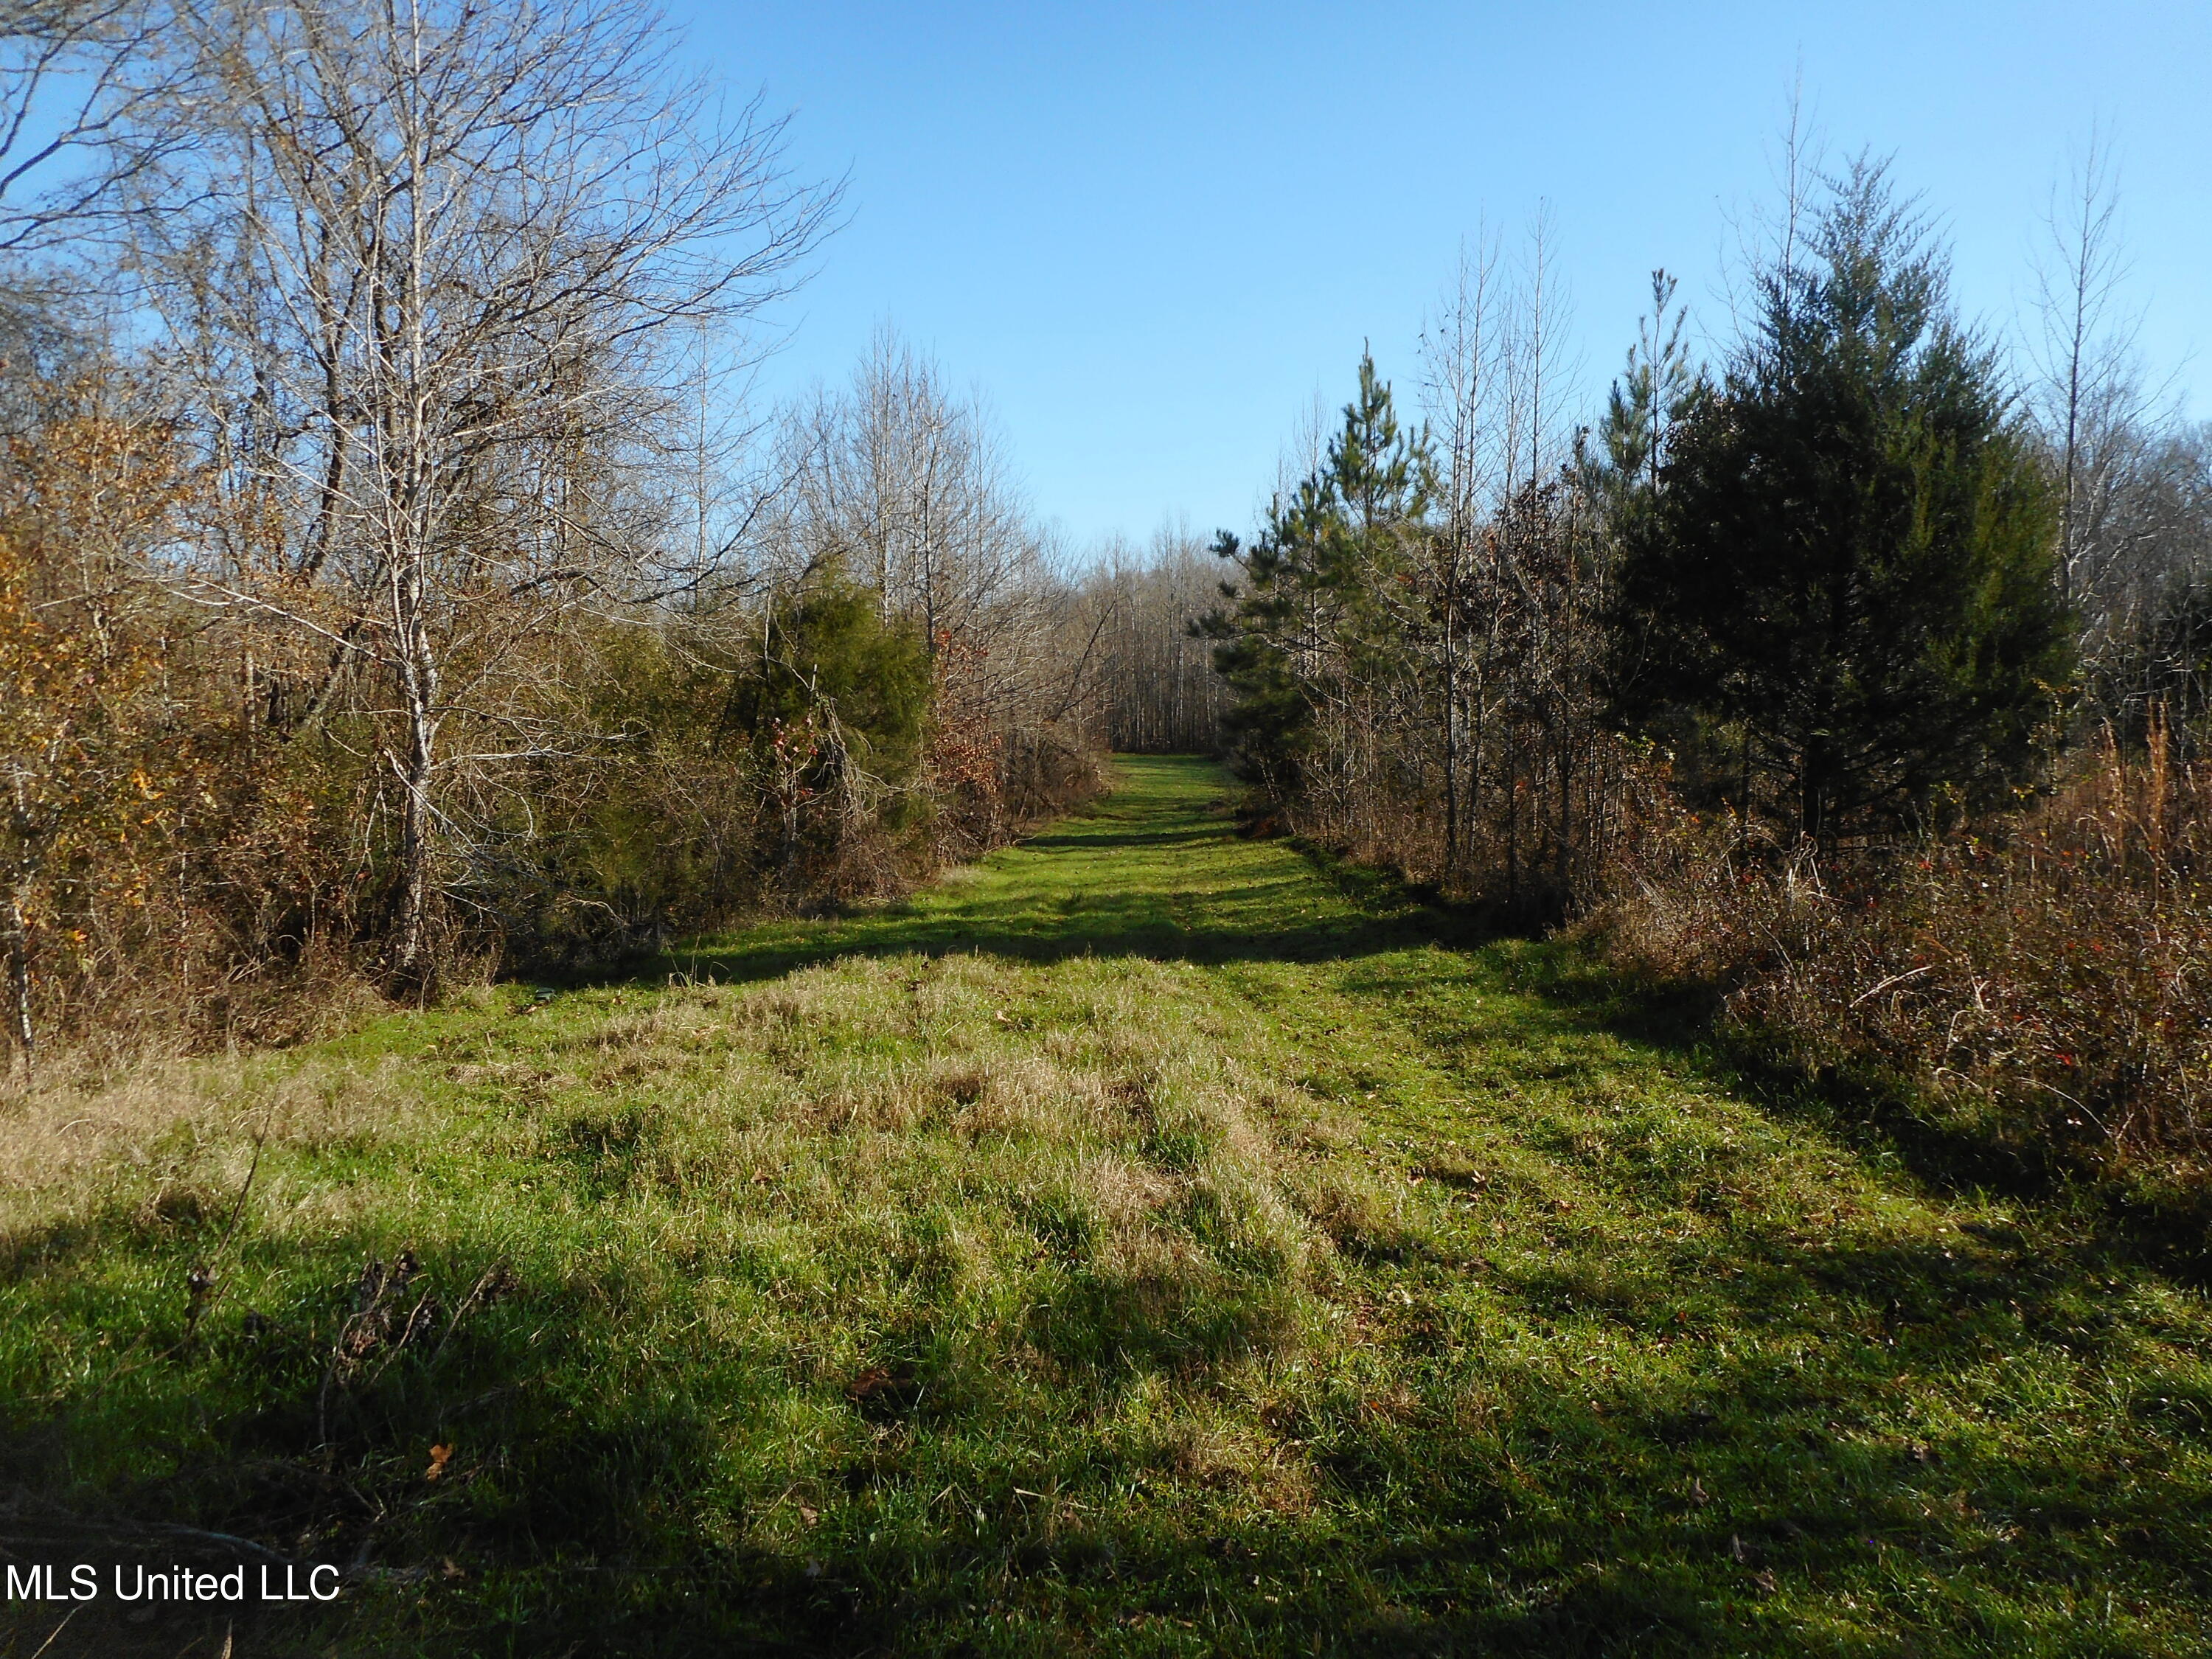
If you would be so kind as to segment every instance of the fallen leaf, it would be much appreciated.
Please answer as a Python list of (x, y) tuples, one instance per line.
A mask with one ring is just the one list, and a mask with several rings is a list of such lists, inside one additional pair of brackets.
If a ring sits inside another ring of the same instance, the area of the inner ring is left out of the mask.
[(441, 1478), (453, 1453), (453, 1447), (448, 1443), (434, 1444), (430, 1450), (430, 1462), (426, 1472), (425, 1480), (434, 1481)]

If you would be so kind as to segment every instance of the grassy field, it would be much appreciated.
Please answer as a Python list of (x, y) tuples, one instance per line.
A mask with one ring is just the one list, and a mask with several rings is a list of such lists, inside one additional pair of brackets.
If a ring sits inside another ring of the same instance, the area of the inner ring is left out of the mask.
[[(308, 1049), (150, 1072), (107, 1091), (0, 1107), (0, 1542), (10, 1561), (223, 1560), (236, 1534), (273, 1557), (349, 1567), (340, 1603), (237, 1620), (236, 1652), (489, 1653), (2197, 1655), (2212, 1650), (2212, 1321), (2202, 1288), (2172, 1280), (2067, 1208), (1941, 1189), (1810, 1103), (1759, 1103), (1555, 946), (1467, 939), (1390, 889), (1230, 833), (1220, 773), (1197, 761), (1129, 758), (1103, 805), (891, 908), (710, 939), (635, 981), (553, 991), (512, 986)], [(80, 1610), (48, 1652), (216, 1653), (229, 1616), (185, 1610), (135, 1624), (105, 1603)], [(8, 1606), (0, 1653), (29, 1659), (69, 1609)]]

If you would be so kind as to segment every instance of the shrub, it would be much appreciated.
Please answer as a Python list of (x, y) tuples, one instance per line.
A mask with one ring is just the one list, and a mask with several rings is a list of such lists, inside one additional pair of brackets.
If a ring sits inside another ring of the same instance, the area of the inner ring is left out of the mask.
[(2174, 763), (2166, 728), (2154, 721), (2146, 750), (2132, 757), (2108, 738), (2083, 758), (2054, 792), (2024, 811), (1938, 836), (1845, 845), (1826, 854), (1744, 835), (1732, 819), (1703, 823), (1684, 812), (1651, 830), (1610, 872), (1611, 894), (1589, 927), (1615, 963), (1650, 976), (1706, 981), (1722, 994), (1724, 1024), (1807, 1068), (1850, 1066), (1917, 1086), (2040, 1162), (2193, 1188), (2204, 1184), (2212, 1143), (2212, 765)]

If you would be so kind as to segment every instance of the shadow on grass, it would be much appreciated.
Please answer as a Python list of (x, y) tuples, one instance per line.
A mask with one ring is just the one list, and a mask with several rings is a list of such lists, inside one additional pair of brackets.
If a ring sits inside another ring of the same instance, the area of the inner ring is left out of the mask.
[[(1286, 915), (1282, 906), (1308, 884), (1304, 872), (1188, 896), (1170, 887), (1130, 890), (1076, 885), (1048, 898), (993, 900), (964, 895), (957, 907), (923, 900), (813, 923), (770, 924), (732, 936), (704, 938), (652, 957), (635, 958), (581, 982), (659, 984), (672, 975), (724, 983), (755, 983), (850, 957), (980, 955), (1043, 966), (1072, 958), (1123, 957), (1201, 964), (1274, 961), (1308, 963), (1387, 954), (1431, 943), (1468, 947), (1502, 936), (1481, 922), (1357, 874), (1338, 883), (1354, 908), (1316, 917)], [(1219, 840), (1220, 830), (1208, 828), (1188, 837), (1201, 845)]]
[[(570, 985), (661, 984), (672, 976), (739, 984), (757, 982), (844, 957), (975, 954), (1041, 965), (1085, 957), (1123, 957), (1207, 964), (1272, 961), (1315, 963), (1387, 953), (1431, 942), (1471, 946), (1500, 935), (1487, 921), (1441, 903), (1385, 874), (1298, 842), (1277, 842), (1279, 874), (1256, 879), (1237, 871), (1253, 854), (1253, 842), (1239, 836), (1224, 793), (1230, 785), (1217, 764), (1192, 757), (1122, 758), (1125, 780), (1116, 793), (1020, 842), (1009, 855), (1033, 862), (1018, 894), (1003, 896), (967, 884), (927, 890), (908, 901), (807, 921), (775, 921), (699, 939), (565, 979)], [(1334, 890), (1336, 902), (1314, 905), (1316, 872)]]
[[(1632, 1258), (1573, 1235), (1498, 1265), (1408, 1251), (1409, 1284), (1478, 1275), (1485, 1313), (1545, 1340), (1482, 1355), (1479, 1401), (1442, 1368), (1481, 1337), (1408, 1311), (1358, 1334), (1358, 1375), (1282, 1382), (1249, 1432), (1310, 1482), (1253, 1496), (1236, 1486), (1276, 1466), (1209, 1463), (1204, 1446), (1150, 1453), (1090, 1430), (1119, 1402), (1173, 1389), (1224, 1407), (1227, 1362), (1296, 1340), (1291, 1298), (1269, 1276), (1224, 1271), (1189, 1281), (1040, 1271), (1018, 1317), (984, 1322), (947, 1293), (871, 1334), (869, 1368), (852, 1378), (814, 1378), (734, 1337), (625, 1329), (631, 1297), (615, 1270), (544, 1255), (495, 1297), (468, 1299), (499, 1264), (490, 1247), (422, 1245), (430, 1318), (358, 1325), (360, 1262), (379, 1241), (349, 1234), (283, 1263), (290, 1304), (221, 1310), (194, 1338), (118, 1387), (0, 1404), (0, 1545), (16, 1560), (74, 1547), (187, 1551), (161, 1524), (244, 1534), (291, 1559), (358, 1561), (349, 1609), (319, 1636), (416, 1632), (426, 1652), (994, 1654), (1090, 1647), (1188, 1652), (1200, 1631), (1254, 1655), (1800, 1652), (1804, 1608), (1832, 1611), (1838, 1588), (1903, 1607), (1920, 1651), (2160, 1651), (2153, 1642), (2033, 1643), (2015, 1623), (2033, 1594), (2205, 1600), (2212, 1553), (2185, 1524), (2195, 1479), (2172, 1462), (2212, 1432), (2212, 1396), (2188, 1378), (2126, 1370), (2130, 1331), (2105, 1242), (2066, 1243), (2035, 1227), (1908, 1241), (1814, 1237), (1720, 1207), (1717, 1232)], [(1362, 908), (1315, 921), (1287, 911), (1291, 878), (1208, 890), (1184, 925), (1174, 887), (908, 907), (780, 936), (771, 928), (632, 971), (756, 981), (844, 956), (985, 952), (1035, 963), (1113, 954), (1194, 962), (1334, 961), (1494, 937), (1364, 871), (1322, 865)], [(1549, 946), (1506, 945), (1505, 960), (1562, 1018), (1712, 1066), (1707, 1003), (1624, 987)], [(1927, 1384), (2027, 1353), (2114, 1381), (2118, 1411), (2054, 1433), (1998, 1437)], [(179, 1218), (167, 1241), (62, 1225), (0, 1240), (0, 1279), (30, 1307), (46, 1284), (55, 1318), (84, 1318), (61, 1276), (106, 1245), (157, 1259), (179, 1295), (149, 1354), (181, 1339), (185, 1276), (216, 1217)], [(1893, 1143), (1931, 1188), (1986, 1187), (1969, 1146), (1921, 1142), (1857, 1100), (1736, 1069), (1770, 1106)], [(620, 1201), (634, 1143), (597, 1121), (567, 1136), (544, 1169), (589, 1206)], [(810, 1462), (732, 1475), (747, 1423), (787, 1405), (838, 1420)], [(1030, 847), (1200, 847), (1224, 833), (1207, 822), (1155, 831), (1079, 821)], [(779, 1550), (727, 1540), (817, 1489), (842, 1492), (848, 1510)], [(1700, 1358), (1653, 1381), (1582, 1370), (1589, 1338)], [(133, 1636), (89, 1622), (50, 1651), (179, 1652), (181, 1626)], [(161, 1475), (104, 1484), (94, 1471), (130, 1438), (160, 1448)], [(1078, 1250), (1064, 1218), (1040, 1205), (1031, 1225), (1055, 1261)], [(1024, 1403), (1006, 1379), (1042, 1370), (1056, 1380), (1048, 1406)], [(263, 1650), (316, 1650), (274, 1628)], [(1904, 1651), (1876, 1633), (1849, 1651)], [(1725, 1205), (1686, 1188), (1664, 1203)], [(1352, 988), (1389, 994), (1381, 969)]]
[[(655, 981), (672, 972), (724, 982), (754, 982), (847, 957), (983, 955), (1042, 965), (1079, 957), (1124, 957), (1211, 964), (1240, 961), (1321, 962), (1404, 950), (1434, 936), (1417, 921), (1396, 917), (1356, 916), (1297, 926), (1256, 921), (1243, 927), (1188, 927), (1160, 915), (1161, 903), (1150, 898), (1079, 894), (1058, 916), (1017, 907), (972, 906), (956, 915), (914, 913), (872, 918), (863, 930), (831, 930), (819, 941), (795, 942), (755, 939), (702, 943), (629, 968), (625, 978)], [(1257, 889), (1213, 896), (1209, 909), (1263, 896)]]
[(1719, 1022), (1720, 995), (1710, 986), (1655, 984), (1613, 973), (1571, 945), (1540, 945), (1520, 951), (1513, 962), (1516, 981), (1583, 1029), (1604, 1030), (1669, 1054), (1780, 1116), (1812, 1123), (1844, 1144), (1895, 1164), (1928, 1194), (1942, 1197), (1992, 1197), (2040, 1206), (2079, 1218), (2093, 1255), (2136, 1260), (2196, 1285), (2212, 1284), (2212, 1192), (2201, 1182), (2164, 1184), (2114, 1176), (2079, 1149), (2056, 1142), (2033, 1125), (2014, 1125), (1995, 1112), (1975, 1115), (1949, 1109), (1907, 1081), (1861, 1066), (1798, 1064), (1788, 1057), (1785, 1040), (1756, 1030), (1730, 1029)]
[[(1498, 1315), (1558, 1340), (1486, 1362), (1487, 1408), (1471, 1419), (1441, 1387), (1392, 1405), (1389, 1378), (1417, 1379), (1452, 1342), (1415, 1324), (1374, 1330), (1360, 1345), (1382, 1401), (1317, 1382), (1265, 1407), (1267, 1430), (1314, 1471), (1297, 1501), (1224, 1507), (1221, 1474), (1097, 1439), (1069, 1450), (1068, 1430), (1163, 1383), (1204, 1393), (1225, 1362), (1295, 1339), (1276, 1282), (1218, 1275), (1189, 1285), (1046, 1269), (1020, 1320), (978, 1322), (953, 1299), (914, 1305), (878, 1333), (860, 1376), (803, 1382), (758, 1354), (678, 1345), (645, 1365), (623, 1352), (624, 1285), (549, 1255), (504, 1279), (492, 1251), (456, 1242), (423, 1254), (421, 1322), (357, 1323), (362, 1235), (288, 1264), (292, 1304), (227, 1310), (125, 1389), (2, 1413), (0, 1547), (11, 1560), (122, 1559), (228, 1566), (210, 1533), (239, 1533), (286, 1560), (349, 1564), (349, 1601), (328, 1619), (256, 1610), (251, 1651), (305, 1652), (405, 1628), (433, 1651), (640, 1654), (1016, 1651), (1110, 1626), (1234, 1632), (1250, 1654), (1685, 1654), (1800, 1651), (1789, 1598), (1950, 1588), (1911, 1621), (1923, 1652), (2048, 1651), (2007, 1625), (2023, 1595), (2079, 1583), (2200, 1603), (2212, 1589), (2174, 1453), (2212, 1436), (2212, 1392), (2182, 1377), (2126, 1372), (2130, 1330), (2096, 1256), (2002, 1229), (1923, 1241), (1809, 1240), (1751, 1215), (1707, 1237), (1636, 1262), (1576, 1242), (1480, 1270)], [(1994, 1439), (1983, 1416), (1900, 1406), (1902, 1381), (1958, 1376), (2033, 1347), (2122, 1383), (2118, 1413), (2067, 1431)], [(732, 1426), (796, 1394), (853, 1418), (810, 1464), (732, 1481)], [(173, 1655), (215, 1630), (194, 1608), (129, 1626), (106, 1608), (48, 1651)], [(778, 1502), (778, 1491), (842, 1490), (854, 1508), (787, 1549), (714, 1540)], [(1560, 1370), (1595, 1339), (1705, 1353), (1696, 1368), (1631, 1382)], [(165, 1447), (166, 1474), (99, 1489), (87, 1451), (125, 1435)], [(58, 1274), (82, 1238), (11, 1238), (16, 1285)], [(1005, 1379), (1046, 1365), (1059, 1382), (1048, 1413), (1009, 1390)], [(169, 1251), (179, 1279), (214, 1219), (197, 1219)], [(456, 1449), (434, 1481), (424, 1468), (437, 1445)]]
[[(1024, 1466), (1051, 1453), (1057, 1426), (1012, 1403), (1008, 1376), (1048, 1366), (1060, 1383), (1055, 1407), (1079, 1418), (1148, 1381), (1201, 1386), (1224, 1366), (1291, 1340), (1295, 1315), (1282, 1284), (1209, 1266), (1185, 1278), (1054, 1267), (1021, 1318), (980, 1331), (958, 1299), (878, 1313), (858, 1376), (803, 1378), (775, 1355), (629, 1329), (620, 1279), (548, 1255), (520, 1269), (479, 1245), (428, 1246), (386, 1318), (364, 1317), (360, 1261), (379, 1242), (366, 1235), (329, 1240), (285, 1263), (293, 1300), (222, 1309), (193, 1330), (156, 1318), (111, 1379), (55, 1399), (0, 1401), (0, 1560), (120, 1562), (222, 1572), (343, 1566), (346, 1600), (338, 1608), (227, 1608), (254, 1652), (355, 1651), (411, 1630), (434, 1652), (856, 1653), (913, 1647), (918, 1628), (971, 1613), (1015, 1571), (1119, 1584), (1124, 1557), (1172, 1562), (1184, 1540), (1100, 1526), (1082, 1535), (1037, 1518)], [(199, 1641), (213, 1654), (233, 1620), (167, 1605), (143, 1621), (110, 1604), (56, 1632), (33, 1610), (0, 1609), (0, 1653), (176, 1655)], [(927, 1510), (949, 1469), (970, 1492), (942, 1537), (877, 1528), (864, 1517), (782, 1551), (736, 1539), (754, 1516), (801, 1492), (842, 1492), (870, 1511)], [(854, 1419), (819, 1439), (804, 1467), (745, 1468), (738, 1425), (802, 1405)], [(13, 1261), (56, 1288), (74, 1249), (14, 1238)], [(179, 1281), (198, 1237), (170, 1251)]]

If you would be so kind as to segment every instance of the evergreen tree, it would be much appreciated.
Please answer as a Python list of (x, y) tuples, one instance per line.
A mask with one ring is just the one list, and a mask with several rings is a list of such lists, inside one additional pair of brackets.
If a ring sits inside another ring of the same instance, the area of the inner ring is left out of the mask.
[(756, 659), (732, 681), (723, 728), (762, 757), (802, 744), (809, 766), (817, 769), (855, 764), (886, 781), (906, 783), (920, 766), (929, 696), (930, 670), (926, 641), (915, 619), (884, 616), (880, 594), (834, 571), (816, 574), (793, 591), (773, 594)]
[(1217, 643), (1216, 664), (1237, 696), (1224, 719), (1238, 770), (1279, 801), (1289, 801), (1307, 782), (1306, 769), (1317, 744), (1341, 747), (1348, 727), (1373, 726), (1387, 686), (1409, 671), (1417, 603), (1413, 592), (1416, 551), (1431, 495), (1430, 467), (1422, 441), (1399, 428), (1390, 388), (1363, 354), (1358, 390), (1321, 467), (1276, 502), (1266, 529), (1249, 547), (1224, 531), (1214, 550), (1239, 568), (1243, 579), (1223, 586), (1232, 607), (1214, 612), (1200, 626)]
[(1597, 431), (1605, 454), (1595, 467), (1601, 498), (1616, 506), (1656, 486), (1673, 433), (1707, 389), (1683, 338), (1687, 317), (1683, 307), (1671, 307), (1677, 280), (1662, 269), (1651, 271), (1653, 310), (1641, 322), (1639, 342), (1630, 348), (1625, 374), (1610, 387), (1606, 414)]
[(2002, 386), (1994, 355), (1959, 324), (1948, 307), (1944, 258), (1910, 207), (1896, 201), (1880, 166), (1861, 161), (1834, 185), (1804, 258), (1763, 274), (1760, 321), (1713, 396), (1694, 401), (1662, 462), (1650, 509), (1627, 520), (1617, 593), (1614, 683), (1626, 716), (1656, 724), (1669, 708), (1691, 714), (1709, 748), (1724, 748), (1742, 793), (1819, 837), (1916, 821), (1940, 795), (1984, 800), (2029, 768), (2034, 735), (2071, 663), (2071, 632), (2053, 581), (2055, 497)]

